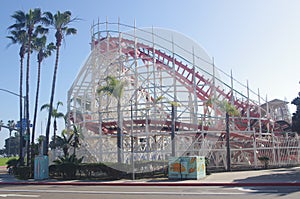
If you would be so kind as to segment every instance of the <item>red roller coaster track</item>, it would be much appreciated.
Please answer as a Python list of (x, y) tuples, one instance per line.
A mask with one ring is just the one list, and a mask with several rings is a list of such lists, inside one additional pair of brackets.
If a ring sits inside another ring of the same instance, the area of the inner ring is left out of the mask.
[[(233, 99), (233, 103), (240, 112), (240, 118), (247, 118), (247, 109), (249, 109), (249, 116), (252, 118), (258, 118), (256, 119), (251, 119), (250, 123), (252, 127), (260, 117), (257, 106), (250, 103), (242, 102), (238, 99), (234, 99), (231, 91), (225, 94), (224, 90), (219, 87), (214, 87), (212, 80), (207, 79), (192, 67), (187, 65), (167, 54), (159, 50), (153, 48), (141, 43), (135, 43), (134, 41), (122, 38), (111, 37), (104, 42), (103, 38), (100, 43), (100, 50), (105, 53), (108, 49), (111, 50), (115, 50), (119, 48), (119, 43), (126, 44), (121, 46), (128, 46), (125, 48), (121, 48), (123, 54), (129, 55), (134, 58), (140, 58), (144, 62), (155, 62), (157, 68), (163, 69), (169, 73), (172, 76), (175, 70), (175, 77), (177, 81), (184, 85), (188, 91), (193, 92), (193, 86), (196, 81), (196, 94), (198, 99), (205, 102), (210, 99), (215, 95), (217, 99), (227, 100), (229, 102)], [(248, 119), (236, 119), (235, 123), (238, 129), (242, 131), (248, 127)], [(217, 113), (221, 113), (217, 106), (216, 109)], [(98, 43), (98, 41), (95, 41), (95, 47)], [(266, 125), (267, 120), (262, 123)], [(109, 42), (109, 46), (108, 46), (106, 42)], [(173, 71), (173, 66), (175, 69)]]

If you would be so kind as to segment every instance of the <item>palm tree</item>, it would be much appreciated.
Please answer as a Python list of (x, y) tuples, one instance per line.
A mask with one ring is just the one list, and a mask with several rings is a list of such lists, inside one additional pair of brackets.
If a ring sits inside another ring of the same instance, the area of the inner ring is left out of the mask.
[(41, 22), (47, 23), (47, 22), (46, 18), (43, 18), (42, 15), (40, 8), (36, 8), (33, 10), (30, 9), (28, 14), (26, 14), (25, 28), (26, 28), (28, 36), (28, 43), (29, 45), (27, 47), (27, 59), (26, 78), (26, 115), (27, 121), (26, 119), (27, 125), (28, 144), (27, 153), (27, 165), (29, 165), (30, 155), (29, 151), (30, 135), (30, 130), (29, 125), (30, 127), (29, 112), (29, 91), (30, 63), (31, 46), (33, 34), (35, 29), (36, 29), (36, 25), (40, 23)]
[(8, 124), (7, 125), (9, 129), (9, 139), (8, 154), (9, 158), (11, 155), (11, 134), (12, 132), (15, 128), (15, 124), (14, 120), (8, 120)]
[(176, 154), (176, 142), (175, 138), (176, 124), (177, 107), (181, 106), (179, 105), (181, 104), (176, 101), (172, 101), (168, 102), (171, 104), (171, 133), (172, 149), (172, 153), (171, 153), (174, 158)]
[[(54, 141), (54, 147), (55, 145), (56, 138), (57, 124), (57, 119), (60, 118), (64, 118), (65, 115), (61, 112), (58, 112), (59, 105), (60, 106), (61, 106), (64, 104), (60, 101), (58, 101), (56, 105), (56, 108), (54, 108), (52, 107), (48, 104), (46, 104), (42, 105), (41, 109), (40, 109), (41, 111), (45, 109), (47, 109), (49, 112), (51, 107), (51, 114), (51, 118), (52, 117), (54, 121), (53, 125)], [(46, 144), (47, 146), (47, 141)]]
[(72, 125), (73, 129), (71, 132), (74, 136), (74, 138), (71, 144), (71, 145), (73, 148), (74, 149), (73, 154), (74, 155), (76, 156), (76, 147), (77, 149), (80, 145), (79, 137), (81, 132), (81, 128), (80, 126), (78, 127), (74, 124)]
[(113, 95), (116, 98), (117, 102), (117, 112), (118, 116), (117, 123), (118, 121), (117, 128), (117, 143), (118, 159), (118, 163), (120, 163), (122, 162), (122, 158), (121, 154), (122, 150), (122, 135), (121, 108), (121, 98), (123, 95), (125, 84), (125, 83), (119, 80), (112, 76), (108, 76), (106, 79), (107, 85), (103, 86), (101, 86), (97, 89), (97, 93), (100, 95), (103, 92), (109, 95)]
[[(20, 140), (19, 153), (19, 157), (20, 165), (24, 165), (23, 148), (23, 127), (22, 123), (23, 117), (23, 90), (22, 92), (23, 84), (23, 70), (24, 58), (26, 53), (27, 39), (27, 33), (26, 31), (21, 29), (18, 25), (18, 23), (17, 23), (7, 28), (10, 30), (10, 36), (6, 37), (11, 40), (11, 44), (8, 45), (17, 44), (21, 45), (20, 46), (19, 54), (20, 58), (20, 63), (19, 92), (19, 110), (20, 128), (19, 126), (20, 132)], [(12, 18), (16, 19), (17, 22), (23, 20), (21, 19), (25, 18), (25, 14), (23, 12), (19, 11), (12, 15)]]
[(73, 138), (74, 134), (68, 134), (66, 129), (64, 129), (61, 134), (61, 136), (57, 136), (56, 138), (55, 145), (54, 142), (50, 143), (51, 148), (55, 148), (57, 147), (62, 149), (63, 151), (64, 157), (68, 157), (69, 155), (69, 149), (71, 145), (71, 142)]
[(229, 121), (229, 117), (232, 116), (239, 116), (240, 114), (239, 112), (234, 105), (227, 101), (223, 101), (219, 103), (220, 108), (224, 111), (225, 111), (225, 115), (226, 131), (226, 148), (227, 154), (226, 152), (227, 171), (230, 171), (231, 169), (231, 163), (230, 140), (230, 132), (229, 125), (230, 127)]
[(46, 47), (46, 40), (47, 40), (45, 35), (43, 35), (43, 36), (39, 38), (35, 38), (33, 42), (33, 48), (38, 52), (37, 57), (38, 63), (37, 82), (36, 91), (36, 95), (34, 111), (33, 125), (32, 132), (32, 136), (31, 141), (32, 143), (31, 154), (33, 154), (34, 146), (35, 129), (36, 125), (37, 111), (38, 107), (39, 95), (40, 82), (41, 66), (42, 61), (49, 56), (51, 56), (52, 51), (55, 49), (55, 46), (53, 42), (49, 43)]
[[(28, 13), (25, 14), (23, 11), (16, 11), (14, 15), (11, 16), (16, 20), (16, 23), (9, 27), (9, 29), (16, 29), (25, 30), (27, 33), (27, 43), (26, 47), (27, 57), (26, 78), (26, 93), (25, 97), (26, 105), (26, 119), (27, 117), (26, 123), (28, 139), (29, 141), (30, 130), (29, 125), (30, 127), (29, 114), (29, 95), (30, 65), (30, 61), (31, 47), (31, 43), (34, 31), (36, 28), (37, 24), (42, 23), (48, 24), (47, 18), (42, 17), (42, 13), (40, 8), (35, 8), (34, 10), (30, 9)], [(29, 145), (28, 143), (27, 154), (27, 165), (29, 165)]]
[(296, 106), (296, 110), (292, 115), (292, 130), (293, 132), (297, 132), (299, 136), (300, 134), (300, 92), (299, 92), (297, 97), (296, 97), (291, 101), (291, 105), (292, 104)]
[(52, 142), (50, 142), (50, 147), (53, 148), (60, 148), (63, 150), (64, 158), (67, 158), (69, 155), (69, 151), (70, 147), (73, 147), (74, 150), (72, 156), (76, 156), (76, 148), (78, 148), (80, 144), (79, 142), (80, 130), (77, 126), (73, 124), (73, 126), (72, 124), (73, 130), (69, 131), (68, 129), (64, 129), (61, 134), (61, 136), (56, 136), (55, 143), (54, 141), (54, 137)]
[[(76, 18), (71, 19), (71, 13), (70, 11), (66, 11), (62, 13), (58, 11), (54, 16), (51, 12), (48, 12), (44, 13), (46, 17), (49, 21), (51, 26), (53, 26), (56, 30), (55, 36), (56, 38), (56, 57), (53, 76), (51, 94), (50, 98), (48, 118), (47, 122), (46, 131), (46, 145), (50, 144), (49, 143), (49, 138), (51, 121), (51, 117), (54, 98), (55, 90), (56, 78), (58, 66), (60, 47), (62, 42), (66, 35), (76, 34), (77, 32), (78, 31), (74, 28), (69, 28), (68, 25), (72, 22), (78, 19)], [(48, 147), (46, 147), (46, 150), (45, 155), (49, 154), (48, 153)]]

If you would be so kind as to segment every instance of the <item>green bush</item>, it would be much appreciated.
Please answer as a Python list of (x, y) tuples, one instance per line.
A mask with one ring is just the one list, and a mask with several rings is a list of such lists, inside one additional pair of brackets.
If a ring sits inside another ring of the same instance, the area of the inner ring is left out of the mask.
[(77, 165), (74, 163), (69, 162), (67, 163), (63, 163), (59, 165), (60, 170), (62, 173), (64, 178), (67, 179), (75, 179), (76, 177)]
[(61, 176), (61, 174), (62, 174), (60, 170), (59, 165), (50, 165), (49, 168), (49, 176), (56, 177)]
[(264, 164), (264, 168), (266, 168), (267, 169), (269, 165), (269, 160), (271, 159), (267, 156), (262, 156), (257, 158)]
[(62, 174), (63, 178), (66, 179), (72, 179), (76, 178), (76, 174), (79, 164), (82, 162), (83, 158), (84, 157), (78, 158), (77, 158), (75, 154), (71, 154), (73, 155), (62, 156), (64, 157), (60, 156), (59, 155), (58, 159), (54, 160), (54, 162), (56, 166), (52, 166), (49, 168), (50, 172), (49, 171), (50, 175), (56, 174), (54, 173)]
[(18, 161), (19, 160), (15, 158), (11, 158), (13, 159), (10, 159), (6, 162), (7, 168), (13, 168), (17, 167)]
[(91, 177), (97, 173), (104, 173), (104, 169), (105, 165), (102, 163), (83, 163), (85, 164), (80, 164), (78, 167), (79, 172), (81, 175), (81, 173), (85, 174), (86, 177)]
[[(132, 165), (115, 163), (82, 163), (78, 164), (67, 162), (61, 162), (55, 165), (50, 165), (49, 170), (49, 176), (54, 177), (67, 179), (84, 178), (88, 178), (86, 179), (92, 178), (111, 179), (115, 179), (126, 178), (131, 177)], [(148, 167), (150, 165), (155, 168), (151, 171), (146, 171), (141, 173), (139, 172), (136, 173), (136, 177), (150, 177), (156, 175), (166, 175), (167, 170), (166, 168), (167, 162), (158, 162), (146, 161), (144, 162), (137, 162), (135, 165), (135, 169), (144, 167)]]
[(15, 167), (13, 171), (16, 178), (23, 180), (28, 180), (30, 178), (31, 174), (31, 167), (27, 166), (17, 166), (19, 167)]

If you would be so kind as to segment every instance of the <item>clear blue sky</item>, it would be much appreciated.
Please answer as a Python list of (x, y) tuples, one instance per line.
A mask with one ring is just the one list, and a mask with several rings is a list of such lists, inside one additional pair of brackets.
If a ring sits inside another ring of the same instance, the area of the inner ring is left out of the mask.
[[(31, 8), (40, 8), (44, 11), (49, 11), (53, 12), (70, 10), (73, 16), (83, 19), (73, 25), (78, 31), (77, 36), (68, 36), (61, 50), (56, 93), (54, 102), (61, 101), (66, 105), (59, 111), (66, 112), (67, 92), (90, 51), (90, 25), (99, 19), (103, 22), (107, 17), (110, 22), (117, 22), (119, 16), (122, 23), (133, 25), (135, 19), (137, 27), (162, 27), (181, 32), (199, 43), (215, 61), (216, 66), (229, 73), (232, 69), (235, 78), (244, 83), (248, 80), (250, 88), (255, 91), (259, 88), (262, 96), (268, 96), (269, 100), (276, 98), (289, 101), (295, 98), (300, 90), (300, 0), (243, 0), (212, 0), (208, 1), (200, 0), (152, 0), (148, 1), (140, 0), (108, 0), (88, 0), (84, 1), (68, 0), (11, 0), (1, 4), (0, 12), (0, 58), (1, 62), (0, 87), (18, 93), (19, 89), (19, 65), (18, 46), (7, 47), (10, 41), (6, 38), (8, 34), (7, 27), (15, 22), (10, 17), (17, 9), (26, 12)], [(0, 91), (0, 118), (6, 125), (8, 120), (18, 120), (18, 97)], [(40, 105), (49, 103), (50, 90), (54, 63), (54, 59), (47, 59), (42, 65), (42, 77), (40, 101)], [(32, 117), (34, 104), (36, 60), (31, 62), (31, 90), (30, 103), (32, 112), (30, 113)], [(37, 129), (37, 136), (45, 133), (46, 114), (40, 111)], [(8, 130), (1, 130), (0, 135), (0, 148), (3, 148), (4, 141), (8, 136)], [(290, 112), (294, 112), (295, 108), (292, 104)]]

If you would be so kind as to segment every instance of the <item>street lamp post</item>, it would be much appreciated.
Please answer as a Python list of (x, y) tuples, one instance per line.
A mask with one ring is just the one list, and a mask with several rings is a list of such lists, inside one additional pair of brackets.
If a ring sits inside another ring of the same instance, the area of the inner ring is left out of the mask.
[[(20, 138), (20, 144), (19, 157), (20, 163), (22, 166), (24, 162), (23, 151), (23, 129), (22, 118), (20, 115), (20, 124), (19, 128)], [(16, 93), (6, 89), (0, 88), (0, 91), (2, 91), (16, 96), (20, 98), (20, 100), (23, 99), (24, 107), (23, 106), (24, 110), (24, 114), (23, 112), (24, 116), (22, 117), (26, 118), (25, 109), (26, 111), (26, 103), (25, 96), (22, 96)]]

